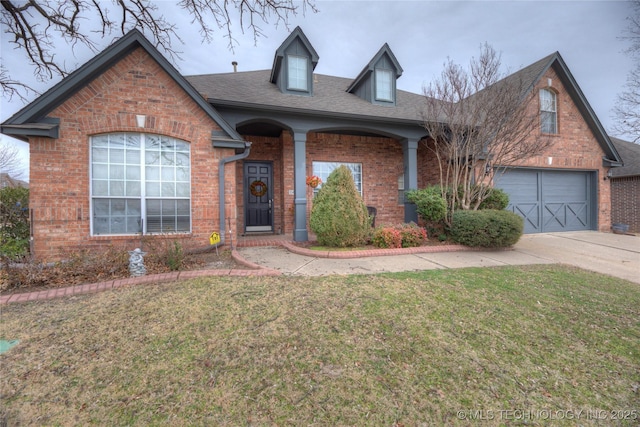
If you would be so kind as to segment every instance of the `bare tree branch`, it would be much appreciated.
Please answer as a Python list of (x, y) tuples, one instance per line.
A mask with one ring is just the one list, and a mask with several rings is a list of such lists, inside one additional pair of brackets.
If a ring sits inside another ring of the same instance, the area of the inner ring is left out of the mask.
[[(450, 226), (452, 214), (458, 206), (465, 210), (476, 209), (489, 193), (493, 183), (494, 171), (517, 163), (544, 152), (551, 144), (551, 139), (540, 133), (539, 114), (534, 102), (536, 94), (528, 87), (529, 83), (522, 81), (517, 73), (506, 77), (501, 71), (501, 58), (489, 45), (484, 45), (478, 58), (472, 58), (468, 70), (450, 61), (446, 63), (440, 77), (424, 88), (425, 106), (423, 113), (423, 123), (431, 139), (425, 144), (435, 154), (439, 164), (443, 196), (451, 189), (449, 196), (449, 216), (447, 220)], [(459, 197), (456, 189), (460, 189)]]
[[(12, 44), (23, 51), (38, 80), (46, 81), (58, 76), (66, 76), (69, 72), (66, 65), (57, 59), (56, 52), (64, 46), (56, 45), (61, 40), (72, 47), (82, 45), (96, 52), (99, 46), (94, 39), (95, 35), (103, 38), (113, 34), (117, 37), (135, 28), (142, 32), (161, 50), (173, 59), (180, 56), (174, 45), (175, 41), (183, 42), (177, 35), (177, 26), (161, 15), (157, 6), (150, 0), (113, 0), (109, 2), (98, 0), (0, 0), (0, 22), (4, 32), (10, 35)], [(304, 14), (308, 7), (314, 14), (317, 10), (312, 0), (180, 0), (178, 6), (193, 17), (192, 22), (200, 27), (202, 41), (210, 43), (218, 30), (222, 31), (228, 42), (228, 48), (233, 50), (238, 42), (234, 38), (234, 21), (239, 20), (238, 28), (243, 34), (246, 29), (253, 33), (255, 42), (264, 35), (261, 25), (270, 23), (287, 25), (291, 16), (296, 14), (301, 7)], [(27, 87), (4, 71), (0, 85), (5, 96), (16, 95)]]
[(5, 142), (0, 142), (0, 173), (7, 173), (11, 178), (18, 179), (23, 179), (25, 167), (23, 164), (18, 148)]
[(630, 41), (631, 45), (627, 50), (630, 55), (636, 60), (636, 68), (630, 72), (623, 92), (618, 95), (618, 101), (613, 110), (613, 117), (617, 120), (613, 130), (622, 135), (631, 135), (633, 142), (640, 143), (640, 0), (633, 1), (634, 13), (628, 17), (629, 23), (626, 33), (623, 39)]

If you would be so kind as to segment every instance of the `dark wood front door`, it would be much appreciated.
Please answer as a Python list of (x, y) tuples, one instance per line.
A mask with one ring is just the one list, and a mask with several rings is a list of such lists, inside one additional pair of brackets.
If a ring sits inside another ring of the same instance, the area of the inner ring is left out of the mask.
[(244, 167), (245, 203), (245, 231), (273, 231), (273, 213), (272, 206), (273, 202), (272, 175), (272, 163), (245, 162)]

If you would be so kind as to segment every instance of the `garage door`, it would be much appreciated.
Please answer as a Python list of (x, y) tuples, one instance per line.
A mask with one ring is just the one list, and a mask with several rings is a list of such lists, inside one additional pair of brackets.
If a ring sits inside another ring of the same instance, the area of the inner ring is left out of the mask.
[(524, 221), (524, 233), (531, 233), (585, 230), (596, 230), (595, 189), (595, 172), (554, 171), (526, 169), (509, 169), (495, 176), (495, 186), (507, 192), (510, 198), (510, 202), (507, 209), (523, 217)]

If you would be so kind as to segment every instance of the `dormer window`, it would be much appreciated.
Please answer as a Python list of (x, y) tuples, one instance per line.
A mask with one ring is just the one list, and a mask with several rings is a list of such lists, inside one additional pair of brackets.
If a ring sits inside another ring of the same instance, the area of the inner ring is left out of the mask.
[(540, 92), (540, 107), (541, 129), (541, 133), (553, 134), (557, 134), (557, 101), (555, 92), (549, 89), (542, 89)]
[(390, 70), (377, 68), (375, 71), (375, 94), (376, 100), (380, 101), (393, 102), (394, 100), (393, 93), (394, 95), (393, 72)]
[(352, 82), (347, 89), (347, 92), (352, 93), (361, 98), (373, 104), (388, 106), (395, 106), (397, 101), (396, 96), (396, 80), (401, 76), (403, 71), (395, 56), (388, 45), (384, 44), (383, 46)]
[(313, 96), (314, 90), (313, 85), (312, 74), (318, 62), (319, 58), (315, 50), (300, 28), (296, 27), (297, 28), (293, 31), (276, 51), (273, 66), (271, 71), (270, 82), (276, 85), (282, 93), (303, 96)]
[(288, 55), (287, 58), (288, 66), (287, 70), (288, 74), (288, 84), (287, 88), (290, 90), (308, 91), (308, 62), (307, 57), (292, 55)]

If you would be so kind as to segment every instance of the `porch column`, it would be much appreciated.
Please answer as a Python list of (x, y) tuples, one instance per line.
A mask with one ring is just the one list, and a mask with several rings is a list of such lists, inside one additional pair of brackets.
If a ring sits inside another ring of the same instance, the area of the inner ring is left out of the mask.
[(308, 241), (307, 219), (306, 214), (307, 210), (306, 183), (306, 131), (293, 129), (294, 151), (294, 189), (295, 193), (294, 198), (295, 214), (293, 241)]
[[(418, 188), (417, 179), (418, 170), (417, 167), (417, 156), (418, 140), (407, 139), (402, 142), (404, 167), (404, 187), (405, 191), (416, 189)], [(415, 205), (404, 200), (405, 212), (404, 220), (407, 224), (412, 221), (417, 223), (418, 219), (417, 210)]]

